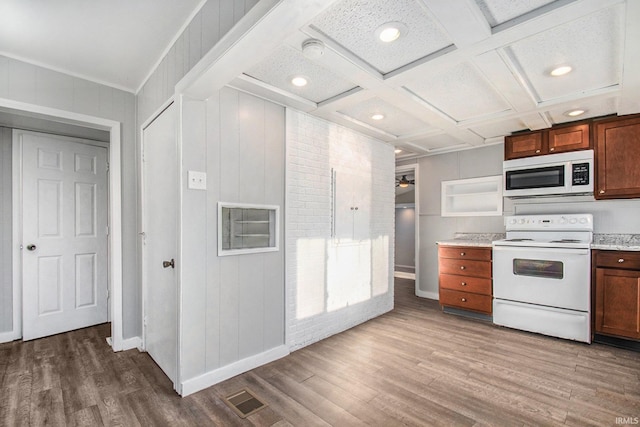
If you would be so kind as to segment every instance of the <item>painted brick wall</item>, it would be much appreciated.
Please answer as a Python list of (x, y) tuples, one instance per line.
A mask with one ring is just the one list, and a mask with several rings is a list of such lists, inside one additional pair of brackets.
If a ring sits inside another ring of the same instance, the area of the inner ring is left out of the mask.
[[(313, 343), (389, 311), (393, 306), (393, 258), (395, 201), (394, 174), (395, 166), (393, 148), (387, 144), (332, 123), (289, 109), (287, 113), (286, 198), (286, 275), (288, 300), (287, 315), (288, 343), (292, 351)], [(351, 242), (338, 242), (331, 237), (332, 225), (332, 168), (363, 177), (371, 194), (369, 238)], [(358, 266), (350, 265), (350, 257), (360, 260)], [(364, 277), (367, 283), (355, 284)]]

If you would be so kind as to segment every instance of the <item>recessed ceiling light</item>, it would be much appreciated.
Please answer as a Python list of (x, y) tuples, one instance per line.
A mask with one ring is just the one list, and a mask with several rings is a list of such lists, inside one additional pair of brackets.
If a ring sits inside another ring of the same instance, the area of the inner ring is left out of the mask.
[(390, 22), (382, 25), (376, 29), (375, 34), (378, 39), (384, 43), (388, 43), (392, 42), (396, 40), (407, 33), (407, 27), (403, 24), (399, 22)]
[(398, 154), (402, 152), (404, 150), (396, 148), (394, 151), (395, 154)]
[(385, 116), (383, 114), (379, 113), (374, 113), (376, 114), (372, 114), (371, 118), (374, 120), (382, 120)]
[(585, 110), (581, 109), (574, 109), (576, 110), (572, 110), (565, 112), (565, 115), (572, 117), (580, 116), (581, 115), (585, 113)]
[(298, 87), (302, 87), (308, 84), (308, 79), (303, 76), (295, 76), (291, 78), (291, 82), (293, 85)]
[(553, 69), (550, 73), (550, 75), (556, 77), (560, 76), (565, 75), (572, 71), (572, 67), (567, 65), (563, 66), (560, 66), (556, 68)]

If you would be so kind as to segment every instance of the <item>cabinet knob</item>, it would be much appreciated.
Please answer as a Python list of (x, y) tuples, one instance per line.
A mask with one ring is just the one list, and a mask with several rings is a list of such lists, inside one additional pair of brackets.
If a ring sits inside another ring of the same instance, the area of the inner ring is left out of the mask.
[(623, 257), (622, 259), (621, 257), (619, 260), (618, 258), (618, 263), (623, 263), (624, 261)]
[(468, 284), (465, 282), (461, 282), (461, 286), (465, 286)]
[(599, 194), (604, 194), (605, 192), (605, 190), (601, 190), (600, 189)]
[(461, 252), (460, 255), (460, 256), (464, 256), (467, 254), (465, 252)]
[(461, 270), (465, 270), (465, 266), (461, 266), (460, 268)]
[(468, 300), (465, 298), (461, 298), (462, 303), (463, 302), (466, 302)]
[(355, 207), (356, 212), (358, 209), (358, 207)]
[(550, 151), (555, 151), (555, 148), (550, 148), (549, 152)]
[(540, 151), (539, 149), (535, 151), (536, 154), (541, 152)]

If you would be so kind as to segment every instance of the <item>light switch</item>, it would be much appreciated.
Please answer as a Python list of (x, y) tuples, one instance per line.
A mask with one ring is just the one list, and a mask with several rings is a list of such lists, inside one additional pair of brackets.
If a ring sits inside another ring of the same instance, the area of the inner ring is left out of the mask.
[(192, 171), (188, 171), (188, 188), (198, 190), (206, 190), (206, 173), (204, 172)]

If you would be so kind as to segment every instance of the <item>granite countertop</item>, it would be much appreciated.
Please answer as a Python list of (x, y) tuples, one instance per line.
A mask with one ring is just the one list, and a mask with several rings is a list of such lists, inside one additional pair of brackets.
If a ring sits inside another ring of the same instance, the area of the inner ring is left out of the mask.
[(640, 251), (640, 234), (594, 234), (591, 249), (610, 250)]
[(505, 233), (456, 233), (453, 239), (437, 241), (437, 245), (450, 246), (465, 246), (488, 247), (492, 247), (492, 243), (494, 240), (505, 239)]

